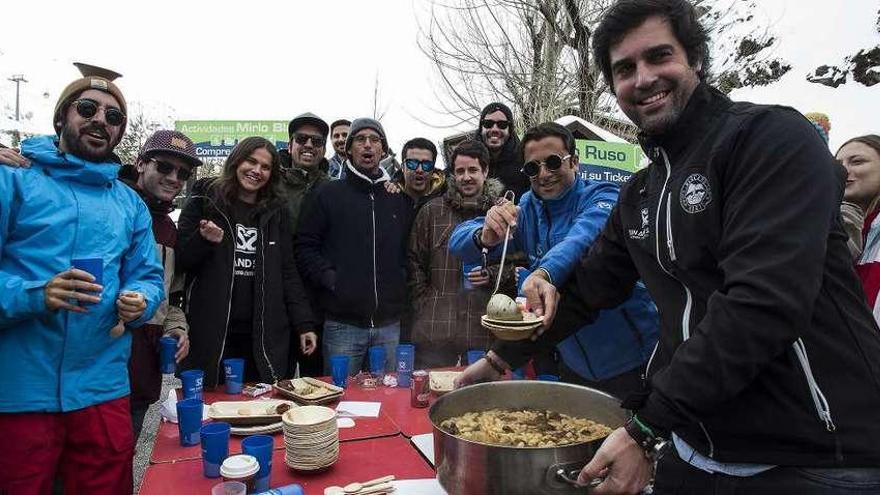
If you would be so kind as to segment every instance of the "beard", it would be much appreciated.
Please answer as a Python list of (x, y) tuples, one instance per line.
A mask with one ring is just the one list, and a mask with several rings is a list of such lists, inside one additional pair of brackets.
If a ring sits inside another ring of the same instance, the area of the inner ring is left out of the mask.
[[(111, 143), (108, 132), (100, 126), (87, 126), (79, 130), (69, 124), (65, 123), (62, 129), (61, 135), (61, 139), (67, 149), (66, 151), (86, 161), (98, 163), (109, 161), (114, 161), (113, 156), (113, 150), (116, 145)], [(106, 144), (98, 147), (94, 147), (87, 143), (85, 135), (92, 130), (97, 130), (107, 135), (107, 139)]]

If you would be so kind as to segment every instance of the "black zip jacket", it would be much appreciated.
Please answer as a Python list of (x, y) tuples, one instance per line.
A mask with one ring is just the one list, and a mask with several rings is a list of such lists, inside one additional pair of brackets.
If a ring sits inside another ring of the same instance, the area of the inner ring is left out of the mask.
[(385, 183), (390, 179), (384, 170), (379, 178), (371, 180), (349, 164), (344, 179), (321, 184), (307, 199), (307, 213), (301, 216), (296, 239), (296, 258), (299, 271), (310, 284), (318, 288), (316, 298), (327, 319), (366, 328), (382, 326), (399, 320), (406, 306), (406, 245), (414, 214), (414, 210), (403, 192), (394, 194), (386, 192)]
[(853, 270), (838, 210), (844, 190), (839, 168), (809, 123), (794, 109), (734, 102), (703, 84), (694, 93), (674, 130), (664, 137), (642, 143), (652, 165), (636, 174), (621, 190), (620, 199), (600, 237), (582, 261), (571, 284), (563, 288), (559, 312), (552, 327), (537, 346), (521, 343), (499, 347), (498, 354), (515, 367), (536, 347), (549, 346), (578, 329), (594, 310), (612, 307), (623, 301), (641, 276), (661, 312), (661, 339), (648, 367), (649, 382), (644, 394), (624, 403), (666, 436), (672, 430), (701, 453), (722, 462), (746, 462), (796, 466), (878, 466), (880, 457), (880, 337)]
[[(206, 387), (216, 386), (222, 367), (221, 361), (230, 316), (234, 267), (234, 220), (215, 195), (209, 181), (197, 181), (178, 221), (179, 238), (176, 248), (176, 269), (186, 272), (185, 308), (190, 326), (190, 352), (183, 364), (183, 369), (204, 369)], [(262, 209), (257, 215), (259, 228), (254, 285), (253, 355), (262, 380), (270, 383), (292, 375), (291, 339), (297, 339), (299, 333), (315, 330), (315, 322), (295, 264), (292, 235), (285, 205), (281, 202)], [(209, 219), (224, 230), (223, 239), (219, 245), (207, 241), (199, 234), (199, 221)]]

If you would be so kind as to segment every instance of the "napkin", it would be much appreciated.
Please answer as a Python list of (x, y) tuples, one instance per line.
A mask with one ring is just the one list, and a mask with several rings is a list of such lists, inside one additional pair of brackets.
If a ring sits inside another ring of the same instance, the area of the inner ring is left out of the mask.
[[(177, 417), (176, 405), (178, 401), (177, 396), (176, 389), (169, 390), (167, 398), (161, 403), (159, 411), (163, 421), (171, 422), (176, 424), (178, 422)], [(209, 419), (208, 410), (208, 405), (203, 405), (203, 415), (202, 419), (205, 420)]]
[(339, 416), (358, 417), (378, 417), (381, 406), (381, 402), (342, 401), (337, 406), (336, 411)]

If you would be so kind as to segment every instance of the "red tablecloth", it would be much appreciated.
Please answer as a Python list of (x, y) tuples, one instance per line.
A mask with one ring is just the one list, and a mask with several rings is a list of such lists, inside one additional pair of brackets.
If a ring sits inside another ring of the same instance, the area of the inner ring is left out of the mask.
[[(341, 443), (340, 456), (336, 464), (324, 473), (306, 474), (293, 471), (284, 464), (284, 450), (274, 451), (271, 483), (272, 487), (295, 483), (302, 485), (306, 493), (320, 495), (327, 486), (342, 486), (355, 481), (365, 481), (393, 473), (399, 479), (433, 478), (436, 474), (407, 439), (399, 436), (378, 438)], [(154, 464), (147, 468), (139, 494), (144, 495), (200, 494), (210, 493), (210, 487), (223, 480), (205, 478), (202, 473), (202, 460), (188, 460), (175, 463)]]
[[(178, 425), (171, 423), (161, 423), (159, 427), (151, 456), (151, 463), (164, 463), (195, 459), (201, 459), (201, 446), (182, 447), (179, 442)], [(400, 431), (396, 423), (392, 421), (386, 412), (380, 411), (379, 418), (354, 418), (355, 426), (351, 428), (339, 428), (339, 435), (342, 442), (392, 436), (397, 435)], [(205, 403), (210, 404), (220, 401), (232, 401), (251, 400), (251, 397), (243, 395), (230, 395), (220, 392), (205, 392), (204, 397)], [(231, 435), (229, 449), (230, 455), (240, 453), (241, 449), (240, 444), (243, 437)], [(275, 449), (283, 449), (282, 432), (277, 432), (275, 436)], [(378, 401), (375, 397), (371, 399), (348, 399), (349, 389), (343, 397), (348, 400), (367, 400)], [(335, 403), (327, 406), (335, 407)]]
[[(415, 408), (411, 406), (410, 390), (406, 388), (398, 388), (380, 387), (374, 390), (364, 390), (355, 385), (349, 385), (345, 392), (343, 400), (354, 401), (369, 401), (382, 403), (381, 412), (387, 414), (405, 436), (410, 437), (420, 434), (431, 433), (433, 429), (428, 417), (428, 408)], [(432, 393), (431, 404), (435, 400)]]

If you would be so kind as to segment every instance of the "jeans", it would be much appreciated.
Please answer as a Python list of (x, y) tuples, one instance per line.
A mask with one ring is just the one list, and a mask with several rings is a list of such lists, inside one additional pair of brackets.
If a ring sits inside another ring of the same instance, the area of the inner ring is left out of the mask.
[(696, 468), (683, 461), (674, 449), (670, 447), (658, 461), (653, 494), (658, 495), (681, 494), (708, 495), (775, 495), (782, 494), (817, 495), (837, 494), (844, 495), (863, 495), (880, 493), (880, 468), (873, 467), (857, 468), (831, 468), (777, 467), (753, 476), (739, 477), (709, 473)]
[(386, 354), (385, 370), (390, 373), (396, 369), (396, 348), (399, 342), (400, 328), (400, 323), (396, 322), (385, 326), (372, 328), (365, 328), (343, 323), (327, 320), (324, 324), (323, 336), (324, 370), (325, 375), (331, 375), (330, 358), (335, 355), (344, 355), (349, 357), (349, 375), (355, 375), (368, 365), (368, 353), (371, 346), (381, 345), (385, 348)]

